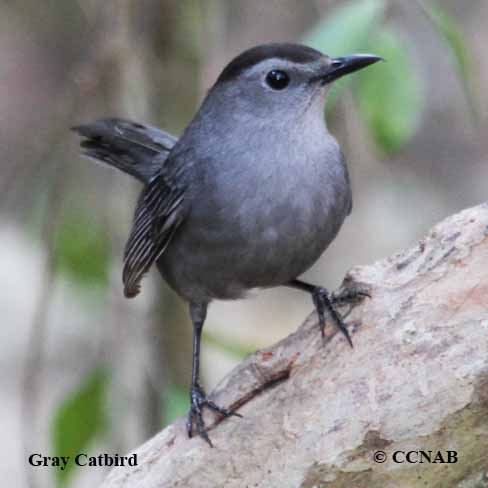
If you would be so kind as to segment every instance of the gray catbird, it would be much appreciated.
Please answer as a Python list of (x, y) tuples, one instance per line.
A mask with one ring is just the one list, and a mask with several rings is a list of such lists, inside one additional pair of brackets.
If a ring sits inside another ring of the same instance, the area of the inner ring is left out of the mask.
[(116, 167), (140, 180), (145, 185), (136, 206), (133, 226), (125, 248), (123, 278), (125, 295), (130, 298), (138, 294), (141, 280), (154, 263), (172, 289), (188, 302), (194, 328), (192, 381), (190, 393), (191, 405), (187, 425), (188, 433), (191, 438), (194, 423), (199, 434), (211, 444), (202, 419), (202, 408), (207, 407), (224, 416), (239, 415), (217, 405), (208, 398), (199, 383), (199, 356), (201, 332), (209, 303), (214, 299), (235, 299), (245, 296), (247, 290), (285, 285), (309, 292), (313, 299), (323, 334), (326, 310), (351, 344), (350, 336), (326, 289), (300, 281), (296, 278), (311, 267), (336, 236), (345, 218), (351, 211), (352, 201), (348, 172), (339, 145), (327, 130), (323, 116), (325, 97), (330, 83), (346, 74), (359, 70), (380, 60), (377, 56), (366, 54), (332, 58), (306, 46), (282, 43), (256, 46), (244, 52), (225, 67), (179, 140), (156, 128), (118, 119), (101, 120), (73, 128), (86, 138), (81, 144), (86, 156)]

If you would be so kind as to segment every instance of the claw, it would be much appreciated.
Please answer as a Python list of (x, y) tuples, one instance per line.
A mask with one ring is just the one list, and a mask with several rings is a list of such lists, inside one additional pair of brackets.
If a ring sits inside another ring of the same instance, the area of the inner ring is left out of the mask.
[(345, 337), (352, 349), (353, 346), (351, 338), (344, 321), (340, 314), (336, 310), (328, 291), (325, 288), (317, 287), (312, 294), (314, 304), (317, 312), (322, 338), (325, 336), (325, 310), (327, 309), (336, 325)]
[(327, 310), (336, 324), (338, 328), (346, 338), (351, 347), (353, 347), (352, 342), (343, 317), (336, 311), (335, 304), (350, 303), (352, 310), (352, 305), (359, 302), (365, 297), (370, 297), (370, 294), (364, 290), (351, 287), (347, 288), (337, 295), (332, 295), (324, 288), (307, 283), (297, 279), (293, 279), (285, 285), (307, 292), (311, 294), (317, 314), (322, 337), (324, 340), (325, 334), (325, 311)]
[(244, 417), (242, 415), (234, 411), (227, 409), (216, 404), (212, 401), (208, 399), (207, 399), (205, 403), (209, 408), (217, 412), (223, 416), (225, 418), (229, 417), (230, 416), (235, 416), (240, 418)]
[(203, 389), (198, 384), (192, 386), (190, 394), (191, 404), (186, 426), (188, 437), (192, 438), (193, 432), (193, 425), (195, 424), (197, 433), (201, 437), (212, 447), (214, 447), (209, 437), (202, 416), (204, 406), (216, 412), (224, 418), (231, 416), (243, 417), (238, 413), (220, 406), (213, 402), (212, 400), (208, 399)]
[(333, 304), (339, 304), (337, 305), (346, 304), (354, 304), (359, 303), (365, 298), (371, 298), (371, 294), (368, 292), (358, 288), (351, 287), (344, 289), (339, 293), (335, 293), (330, 297)]
[(328, 295), (327, 289), (318, 287), (312, 295), (313, 302), (317, 312), (319, 324), (320, 329), (322, 338), (323, 340), (325, 337), (325, 303), (324, 294), (326, 298)]

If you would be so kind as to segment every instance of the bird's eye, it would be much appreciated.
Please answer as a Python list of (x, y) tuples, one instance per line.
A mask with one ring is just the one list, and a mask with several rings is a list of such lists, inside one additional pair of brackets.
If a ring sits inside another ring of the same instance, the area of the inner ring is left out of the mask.
[(279, 70), (271, 70), (266, 76), (266, 82), (272, 89), (277, 90), (281, 90), (285, 89), (288, 85), (290, 81), (289, 77), (286, 72)]

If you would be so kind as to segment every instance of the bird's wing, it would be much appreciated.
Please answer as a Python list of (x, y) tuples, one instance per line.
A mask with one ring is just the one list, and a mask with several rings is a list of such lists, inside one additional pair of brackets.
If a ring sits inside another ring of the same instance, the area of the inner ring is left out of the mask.
[(186, 209), (184, 204), (185, 192), (184, 178), (178, 177), (164, 170), (169, 161), (167, 161), (160, 172), (150, 181), (143, 191), (138, 201), (135, 212), (133, 226), (125, 248), (124, 259), (123, 279), (125, 296), (132, 297), (138, 294), (140, 290), (140, 283), (143, 277), (147, 273), (154, 262), (159, 258), (166, 248), (176, 230), (185, 217)]

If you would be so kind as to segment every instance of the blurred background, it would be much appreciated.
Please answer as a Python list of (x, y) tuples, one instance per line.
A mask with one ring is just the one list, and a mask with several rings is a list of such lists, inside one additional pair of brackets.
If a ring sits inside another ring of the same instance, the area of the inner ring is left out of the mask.
[[(261, 42), (280, 41), (304, 42), (334, 56), (364, 51), (382, 55), (389, 61), (353, 76), (334, 88), (326, 110), (329, 127), (344, 148), (352, 179), (355, 205), (338, 238), (305, 278), (334, 290), (350, 267), (375, 261), (415, 242), (435, 223), (450, 214), (487, 200), (488, 160), (488, 56), (488, 2), (484, 0), (401, 1), (389, 0), (70, 0), (63, 1), (3, 0), (0, 4), (0, 216), (1, 340), (0, 418), (3, 441), (0, 445), (0, 476), (6, 487), (93, 486), (104, 478), (107, 468), (29, 469), (27, 459), (32, 452), (52, 455), (127, 453), (187, 410), (191, 362), (191, 328), (185, 308), (154, 271), (145, 279), (142, 293), (134, 300), (123, 299), (121, 275), (123, 249), (140, 185), (125, 175), (78, 157), (78, 140), (68, 127), (102, 117), (121, 116), (156, 125), (179, 135), (225, 63), (243, 50)], [(212, 304), (204, 332), (203, 375), (208, 391), (247, 353), (268, 345), (292, 332), (313, 309), (308, 296), (289, 289), (264, 290), (248, 301)]]

